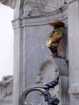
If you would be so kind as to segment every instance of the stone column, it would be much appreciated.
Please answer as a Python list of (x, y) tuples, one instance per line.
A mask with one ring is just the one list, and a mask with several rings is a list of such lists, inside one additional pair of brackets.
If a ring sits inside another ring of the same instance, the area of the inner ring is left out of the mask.
[(22, 94), (24, 84), (23, 71), (24, 73), (23, 68), (23, 29), (21, 24), (22, 24), (21, 18), (20, 15), (20, 2), (22, 1), (18, 0), (16, 2), (16, 6), (14, 12), (14, 20), (12, 21), (14, 32), (14, 81), (13, 96), (13, 105), (19, 105), (19, 99), (21, 94)]
[(19, 18), (16, 22), (16, 26), (17, 24), (18, 26), (16, 29), (14, 26), (14, 34), (15, 32), (14, 36), (15, 34), (14, 39), (14, 95), (13, 93), (14, 100), (14, 104), (12, 105), (19, 105), (18, 101), (19, 103), (19, 97), (22, 92), (23, 82), (23, 41), (22, 30), (20, 26), (20, 22)]
[(70, 82), (70, 87), (69, 91), (70, 95), (70, 105), (79, 105), (79, 47), (78, 49), (79, 41), (79, 1), (76, 1), (74, 2), (69, 5), (68, 12), (68, 21), (69, 33), (68, 31), (69, 35), (68, 33), (69, 39), (68, 37), (69, 41), (69, 76), (70, 74), (69, 78)]

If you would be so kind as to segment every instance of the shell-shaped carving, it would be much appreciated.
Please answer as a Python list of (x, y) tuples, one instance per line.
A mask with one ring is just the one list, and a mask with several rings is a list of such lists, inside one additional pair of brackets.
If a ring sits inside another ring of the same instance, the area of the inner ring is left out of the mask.
[(30, 16), (39, 16), (44, 15), (49, 12), (51, 12), (59, 8), (64, 5), (64, 0), (24, 0), (24, 11), (25, 15)]

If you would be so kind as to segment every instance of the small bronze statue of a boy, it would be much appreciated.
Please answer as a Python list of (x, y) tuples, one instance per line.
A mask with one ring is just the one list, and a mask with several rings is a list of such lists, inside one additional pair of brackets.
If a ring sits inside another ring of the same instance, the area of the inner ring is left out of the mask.
[(48, 39), (47, 45), (49, 49), (50, 49), (53, 54), (54, 57), (61, 56), (59, 57), (64, 57), (64, 39), (63, 41), (64, 37), (65, 24), (61, 21), (55, 21), (57, 22), (49, 23), (49, 25), (51, 25), (54, 29)]

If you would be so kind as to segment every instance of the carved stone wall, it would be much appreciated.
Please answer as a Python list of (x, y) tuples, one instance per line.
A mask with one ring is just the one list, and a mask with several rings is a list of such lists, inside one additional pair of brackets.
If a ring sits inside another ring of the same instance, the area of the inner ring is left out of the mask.
[(46, 0), (24, 0), (24, 16), (28, 16), (26, 17), (30, 16), (28, 17), (35, 16), (39, 16), (47, 14), (49, 12), (51, 12), (61, 7), (62, 5), (63, 7), (64, 1), (65, 0), (58, 0), (60, 1), (54, 0), (48, 0), (50, 1)]
[[(78, 62), (75, 60), (78, 58), (78, 54), (76, 53), (76, 49), (78, 53), (78, 50), (76, 46), (78, 45), (74, 38), (73, 37), (71, 41), (72, 34), (74, 36), (75, 32), (77, 36), (78, 39), (78, 17), (79, 19), (78, 8), (79, 4), (77, 0), (76, 3), (77, 4), (69, 5), (66, 7), (67, 11), (62, 12), (62, 10), (54, 11), (55, 10), (62, 6), (64, 2), (64, 0), (57, 0), (41, 1), (42, 2), (34, 0), (26, 1), (17, 0), (15, 11), (15, 18), (13, 22), (14, 29), (15, 35), (14, 41), (15, 41), (14, 49), (15, 49), (14, 55), (15, 59), (14, 68), (14, 75), (15, 79), (14, 84), (14, 96), (16, 96), (14, 100), (14, 105), (19, 105), (19, 98), (25, 88), (28, 87), (34, 86), (40, 83), (40, 84), (49, 81), (54, 78), (55, 75), (53, 75), (54, 73), (55, 67), (52, 68), (54, 69), (51, 69), (54, 64), (53, 60), (51, 58), (51, 54), (45, 45), (45, 43), (48, 37), (49, 33), (52, 29), (47, 25), (49, 22), (52, 22), (57, 19), (62, 20), (65, 18), (65, 24), (68, 20), (68, 29), (69, 27), (68, 35), (70, 35), (69, 38), (69, 47), (71, 50), (74, 45), (75, 47), (75, 51), (74, 49), (69, 51), (70, 54), (69, 59), (71, 62), (70, 61), (69, 75), (70, 77), (68, 78), (68, 75), (62, 75), (61, 78), (60, 84), (62, 84), (59, 90), (64, 89), (64, 91), (61, 100), (64, 104), (62, 105), (68, 105), (67, 101), (68, 101), (69, 97), (66, 97), (69, 95), (67, 90), (65, 89), (69, 89), (68, 83), (68, 79), (71, 79), (70, 80), (70, 89), (72, 93), (74, 92), (75, 94), (74, 89), (76, 89), (77, 90), (76, 97), (75, 96), (71, 94), (70, 97), (70, 103), (71, 105), (74, 104), (78, 105), (78, 94), (77, 96), (78, 90), (79, 85), (74, 86), (76, 85), (72, 86), (73, 82), (77, 81), (77, 85), (78, 83), (78, 76), (79, 78), (78, 71)], [(69, 2), (73, 0), (71, 0), (66, 0), (66, 2)], [(73, 68), (76, 69), (76, 72), (72, 72), (74, 71)], [(62, 65), (64, 62), (65, 61), (61, 61)], [(10, 4), (9, 0), (7, 0), (7, 3), (9, 2)], [(74, 30), (74, 26), (75, 24), (75, 28)], [(2, 3), (5, 4), (7, 4), (6, 3)], [(72, 11), (76, 10), (75, 11), (75, 12)], [(74, 55), (75, 53), (76, 57)], [(75, 42), (74, 44), (72, 43)], [(75, 21), (76, 19), (76, 23)], [(75, 78), (74, 76), (75, 74)], [(67, 95), (66, 93), (67, 91)], [(64, 98), (63, 96), (64, 94)]]
[[(51, 31), (53, 30), (52, 27), (51, 27), (47, 24), (52, 21), (52, 22), (56, 19), (61, 19), (59, 20), (67, 22), (66, 17), (66, 11), (62, 13), (61, 12), (57, 13), (59, 14), (46, 16), (38, 17), (33, 17), (27, 18), (27, 14), (26, 17), (22, 17), (22, 19), (18, 21), (16, 20), (13, 21), (13, 24), (16, 35), (15, 38), (18, 39), (14, 41), (16, 41), (15, 47), (15, 51), (17, 50), (17, 52), (15, 52), (15, 58), (16, 56), (17, 61), (15, 65), (15, 71), (17, 79), (16, 82), (17, 80), (16, 85), (18, 87), (14, 89), (20, 88), (19, 89), (19, 96), (22, 93), (25, 88), (27, 88), (32, 87), (37, 85), (41, 85), (50, 81), (56, 78), (56, 73), (55, 71), (57, 67), (53, 58), (51, 55), (51, 53), (47, 47), (46, 44), (48, 37), (49, 36)], [(58, 91), (60, 90), (58, 86), (58, 90), (55, 91)], [(17, 94), (17, 90), (15, 90), (16, 92), (16, 96)], [(16, 74), (16, 70), (18, 71)], [(19, 82), (19, 87), (18, 85)], [(18, 46), (18, 50), (17, 48)], [(19, 76), (18, 74), (19, 72)], [(66, 101), (66, 98), (65, 99)]]

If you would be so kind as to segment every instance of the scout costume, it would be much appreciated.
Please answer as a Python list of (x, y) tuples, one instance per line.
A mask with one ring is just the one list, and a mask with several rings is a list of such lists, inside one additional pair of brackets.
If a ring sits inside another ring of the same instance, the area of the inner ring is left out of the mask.
[[(64, 44), (63, 43), (64, 39), (63, 41), (64, 35), (64, 23), (60, 21), (58, 21), (56, 22), (48, 24), (54, 27), (54, 29), (48, 39), (47, 45), (49, 49), (50, 49), (54, 56), (59, 56), (59, 52), (61, 55), (62, 56), (64, 56), (60, 53), (62, 53), (64, 49)], [(60, 42), (61, 42), (61, 43), (60, 44)], [(59, 45), (60, 45), (60, 46), (59, 47)]]

